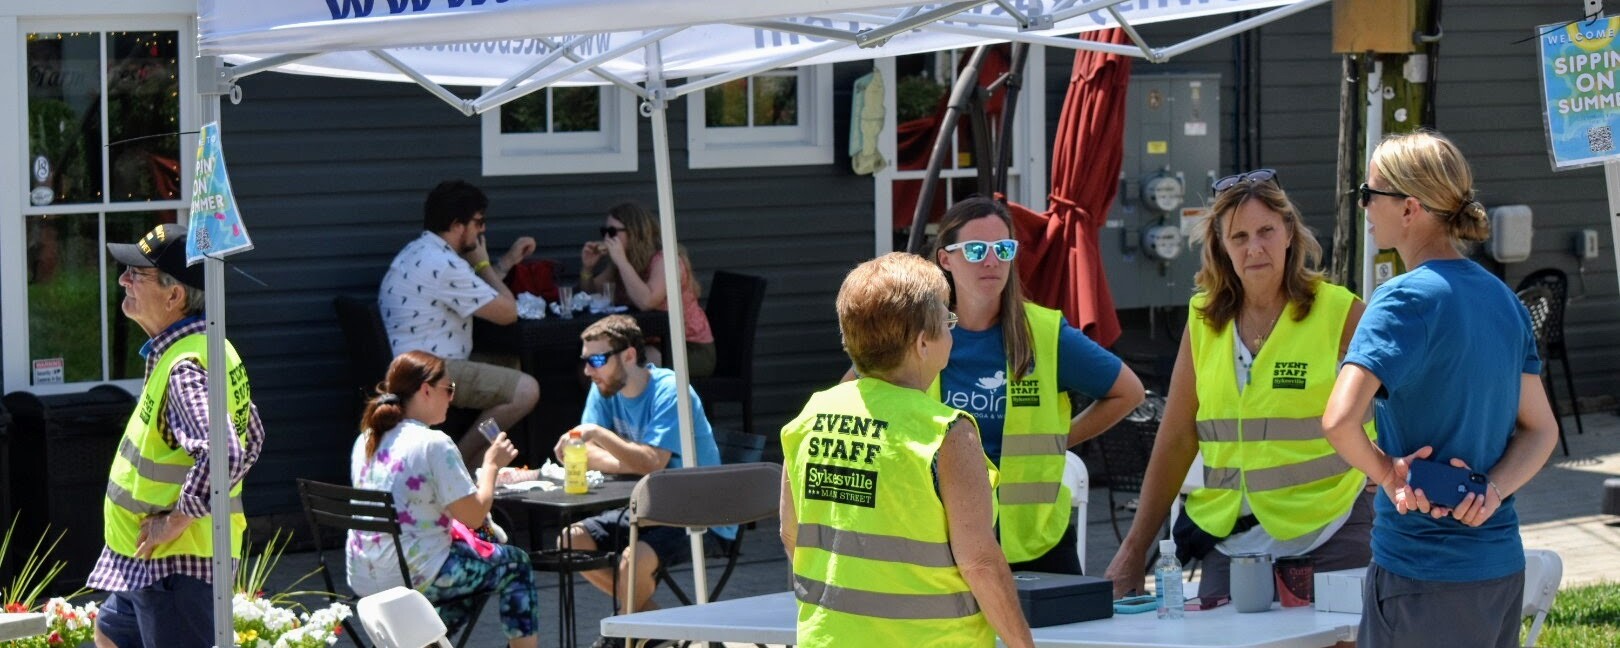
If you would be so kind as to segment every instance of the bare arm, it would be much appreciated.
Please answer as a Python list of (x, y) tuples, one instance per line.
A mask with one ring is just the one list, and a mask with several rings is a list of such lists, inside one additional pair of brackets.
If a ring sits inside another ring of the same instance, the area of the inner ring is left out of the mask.
[[(670, 451), (644, 444), (629, 441), (611, 431), (594, 424), (583, 424), (573, 429), (580, 430), (582, 439), (586, 444), (588, 453), (588, 468), (606, 473), (619, 474), (646, 475), (666, 467), (672, 455)], [(554, 454), (560, 460), (568, 439), (566, 433), (554, 448)]]
[(958, 420), (950, 429), (939, 452), (937, 461), (940, 495), (944, 505), (948, 525), (951, 551), (957, 565), (990, 624), (1009, 648), (1033, 647), (1033, 638), (1018, 602), (1008, 563), (993, 534), (992, 498), (982, 446), (974, 425), (966, 420)]
[(612, 257), (625, 292), (629, 299), (638, 309), (647, 310), (666, 308), (666, 280), (662, 258), (650, 264), (647, 280), (643, 280), (635, 269), (631, 267), (627, 258), (620, 252)]
[[(1511, 495), (1526, 484), (1542, 469), (1557, 443), (1557, 421), (1548, 401), (1541, 378), (1535, 374), (1522, 374), (1520, 395), (1515, 429), (1504, 454), (1495, 466), (1489, 468), (1487, 475), (1493, 485), (1482, 499), (1471, 493), (1453, 512), (1454, 517), (1470, 526), (1478, 526), (1490, 518), (1500, 506), (1501, 499)], [(1469, 467), (1460, 460), (1452, 459), (1453, 466)]]
[[(510, 266), (504, 266), (498, 270), (490, 261), (485, 239), (480, 235), (477, 247), (461, 255), (474, 269), (474, 272), (483, 282), (497, 292), (496, 298), (473, 312), (475, 316), (501, 325), (510, 324), (517, 320), (516, 299), (504, 283), (503, 278)], [(527, 239), (528, 249), (532, 250), (535, 242), (531, 239)], [(520, 240), (509, 253), (517, 249), (524, 239)]]
[(1414, 509), (1438, 517), (1448, 512), (1439, 507), (1431, 507), (1421, 491), (1410, 488), (1406, 481), (1409, 461), (1428, 457), (1433, 449), (1426, 446), (1405, 457), (1393, 459), (1367, 437), (1363, 425), (1378, 389), (1382, 384), (1379, 378), (1366, 368), (1355, 364), (1345, 364), (1340, 370), (1323, 416), (1324, 436), (1345, 461), (1381, 486), (1401, 515)]
[(485, 452), (482, 469), (478, 471), (476, 492), (454, 501), (446, 506), (447, 512), (454, 518), (471, 529), (482, 526), (492, 507), (497, 476), (501, 468), (509, 464), (516, 456), (516, 449), (502, 432)]
[(1190, 333), (1184, 331), (1172, 375), (1170, 390), (1145, 475), (1136, 513), (1126, 536), (1104, 574), (1114, 582), (1114, 596), (1119, 597), (1131, 591), (1145, 592), (1144, 576), (1148, 551), (1169, 513), (1171, 503), (1179, 495), (1181, 486), (1198, 451), (1198, 441), (1195, 422), (1198, 403), (1196, 388), (1196, 374), (1193, 366)]
[(785, 552), (789, 560), (791, 569), (791, 563), (796, 547), (797, 517), (788, 473), (784, 465), (779, 502), (779, 517), (780, 521), (779, 534)]
[(1107, 393), (1076, 415), (1071, 422), (1067, 443), (1071, 448), (1106, 431), (1126, 416), (1144, 400), (1144, 389), (1139, 379), (1130, 368), (1122, 363), (1115, 380)]

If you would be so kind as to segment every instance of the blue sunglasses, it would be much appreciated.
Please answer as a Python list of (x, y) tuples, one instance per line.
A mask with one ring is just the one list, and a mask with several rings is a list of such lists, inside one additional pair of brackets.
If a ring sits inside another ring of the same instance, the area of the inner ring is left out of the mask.
[(604, 366), (611, 357), (625, 350), (628, 347), (620, 347), (612, 349), (608, 352), (584, 356), (580, 359), (585, 362), (592, 368), (600, 368)]
[(961, 249), (965, 260), (971, 263), (980, 263), (986, 259), (992, 247), (998, 260), (1005, 262), (1010, 262), (1017, 256), (1018, 242), (1013, 239), (1002, 239), (992, 242), (977, 240), (962, 241), (945, 246), (944, 250), (948, 252)]

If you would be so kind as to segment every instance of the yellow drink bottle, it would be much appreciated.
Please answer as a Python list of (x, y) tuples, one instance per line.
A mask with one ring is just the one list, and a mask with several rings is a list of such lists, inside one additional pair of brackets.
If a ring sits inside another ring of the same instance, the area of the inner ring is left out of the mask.
[(565, 472), (564, 491), (569, 494), (583, 494), (588, 492), (587, 474), (587, 449), (578, 430), (570, 430), (569, 435), (569, 440), (563, 451), (563, 463)]

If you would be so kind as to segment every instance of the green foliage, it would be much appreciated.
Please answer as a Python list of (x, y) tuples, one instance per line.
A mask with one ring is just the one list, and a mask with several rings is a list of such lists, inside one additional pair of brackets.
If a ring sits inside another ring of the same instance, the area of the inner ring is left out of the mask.
[[(1585, 648), (1599, 646), (1620, 646), (1620, 582), (1602, 582), (1596, 584), (1569, 588), (1560, 591), (1537, 639), (1537, 646), (1553, 648)], [(1530, 627), (1527, 619), (1524, 628)]]
[(902, 76), (896, 88), (897, 108), (897, 120), (902, 123), (934, 114), (938, 109), (939, 103), (949, 90), (947, 86), (936, 82), (927, 76), (920, 75)]
[(101, 380), (101, 330), (98, 302), (102, 297), (97, 272), (81, 270), (77, 265), (63, 263), (49, 281), (30, 284), (28, 288), (30, 358), (62, 357), (64, 361), (66, 383)]
[[(50, 561), (50, 555), (66, 532), (59, 532), (49, 545), (44, 545), (50, 531), (48, 527), (37, 540), (24, 561), (11, 580), (0, 592), (0, 601), (8, 612), (33, 610), (37, 607), (36, 602), (50, 584), (65, 567), (66, 563), (60, 560)], [(15, 515), (0, 543), (0, 562), (8, 555), (17, 520)]]
[[(253, 555), (242, 561), (236, 573), (234, 592), (256, 598), (265, 597), (265, 586), (292, 537), (292, 533), (283, 534), (282, 530), (277, 529), (261, 551), (257, 555), (252, 554), (252, 543), (244, 544), (243, 556)], [(286, 591), (271, 594), (268, 599), (272, 605), (307, 609), (304, 605), (296, 601), (295, 597), (327, 594), (319, 591)], [(320, 571), (318, 567), (294, 581), (288, 588), (293, 589)]]

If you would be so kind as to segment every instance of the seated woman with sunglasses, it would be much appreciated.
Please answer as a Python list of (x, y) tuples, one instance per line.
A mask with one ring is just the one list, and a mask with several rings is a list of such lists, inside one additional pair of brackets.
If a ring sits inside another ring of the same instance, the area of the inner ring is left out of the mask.
[[(605, 284), (615, 282), (622, 287), (619, 303), (630, 303), (640, 310), (668, 310), (668, 285), (660, 249), (661, 230), (656, 216), (640, 204), (633, 202), (622, 202), (608, 209), (605, 225), (601, 228), (602, 240), (587, 242), (582, 248), (581, 290), (597, 293)], [(693, 273), (684, 246), (680, 251), (680, 291), (682, 301), (689, 377), (711, 376), (717, 363), (714, 339), (707, 317), (699, 303), (700, 287)], [(646, 359), (656, 364), (661, 364), (655, 349), (649, 348), (653, 353)]]
[[(447, 606), (437, 602), (492, 588), (499, 593), (499, 612), (509, 647), (538, 647), (538, 595), (527, 551), (514, 546), (491, 543), (472, 535), (467, 529), (483, 526), (492, 506), (497, 472), (515, 458), (516, 450), (503, 432), (486, 449), (477, 482), (469, 475), (455, 443), (447, 435), (428, 426), (442, 422), (456, 390), (442, 359), (422, 351), (411, 351), (394, 358), (376, 396), (367, 404), (351, 456), (351, 483), (357, 488), (392, 492), (401, 528), (399, 537), (411, 577), (409, 586), (422, 592), (435, 605), (442, 620), (452, 630), (471, 620), (471, 598)], [(392, 538), (386, 534), (350, 530), (345, 548), (349, 585), (362, 597), (404, 584)]]
[(1183, 514), (1193, 525), (1176, 524), (1178, 551), (1204, 560), (1199, 597), (1206, 602), (1229, 594), (1230, 556), (1239, 554), (1312, 555), (1317, 572), (1366, 566), (1370, 558), (1371, 499), (1364, 475), (1340, 460), (1324, 436), (1321, 421), (1342, 356), (1365, 307), (1349, 290), (1324, 281), (1317, 269), (1321, 248), (1269, 168), (1220, 179), (1212, 186), (1217, 196), (1202, 227), (1203, 256), (1163, 415), (1131, 528), (1105, 574), (1114, 581), (1116, 596), (1142, 590), (1146, 556), (1196, 456), (1202, 451), (1204, 486), (1189, 495)]
[[(932, 258), (950, 280), (958, 324), (951, 332), (954, 347), (933, 391), (946, 405), (967, 411), (978, 420), (985, 454), (1001, 468), (999, 532), (1002, 549), (1015, 570), (1079, 574), (1082, 566), (1074, 549), (1076, 528), (1071, 522), (1070, 495), (1060, 482), (1068, 449), (1107, 430), (1144, 400), (1143, 388), (1137, 376), (1121, 361), (1066, 322), (1060, 312), (1025, 301), (1014, 263), (1019, 248), (1006, 207), (988, 198), (973, 197), (957, 203), (944, 213)], [(1072, 417), (1068, 391), (1078, 392), (1096, 401)]]

